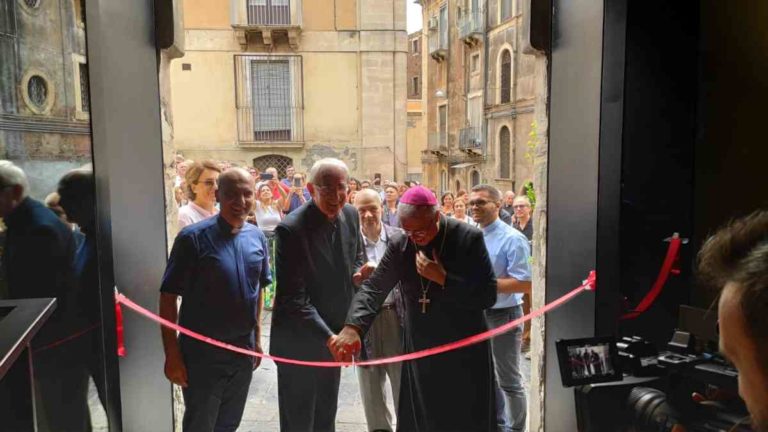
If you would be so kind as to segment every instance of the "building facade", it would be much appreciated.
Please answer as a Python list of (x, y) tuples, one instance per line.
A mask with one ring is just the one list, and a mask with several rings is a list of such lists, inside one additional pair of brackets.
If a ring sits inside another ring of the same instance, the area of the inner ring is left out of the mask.
[(0, 0), (0, 159), (11, 159), (30, 176), (30, 195), (41, 200), (56, 188), (57, 181), (64, 173), (91, 161), (90, 114), (83, 0), (54, 0), (50, 1), (30, 0)]
[(184, 2), (185, 56), (172, 62), (170, 76), (175, 148), (187, 158), (224, 160), (261, 169), (274, 165), (282, 174), (286, 166), (293, 165), (300, 171), (307, 171), (317, 159), (336, 156), (348, 163), (353, 176), (368, 178), (379, 172), (385, 179), (404, 179), (407, 173), (406, 128), (407, 84), (406, 80), (407, 46), (405, 0), (188, 0)]
[(532, 176), (532, 158), (528, 147), (533, 119), (534, 96), (533, 91), (534, 57), (519, 53), (521, 9), (518, 0), (422, 0), (423, 32), (429, 41), (428, 48), (423, 55), (424, 91), (428, 141), (427, 150), (421, 153), (425, 182), (440, 192), (466, 190), (479, 183), (492, 183), (502, 190), (519, 190)]
[(523, 13), (520, 0), (487, 0), (486, 14), (488, 27), (486, 34), (487, 46), (485, 119), (486, 117), (486, 142), (494, 161), (485, 165), (483, 171), (484, 176), (494, 179), (495, 184), (502, 190), (512, 190), (519, 194), (526, 183), (532, 180), (533, 172), (533, 147), (537, 139), (534, 124), (535, 86), (535, 56), (522, 53), (522, 27)]
[(423, 34), (420, 30), (409, 35), (408, 40), (407, 81), (408, 89), (407, 112), (407, 135), (406, 139), (407, 151), (407, 169), (406, 180), (422, 181), (422, 165), (421, 161), (422, 153), (427, 147), (427, 136), (426, 119), (423, 101), (423, 75), (422, 71), (423, 65), (422, 56), (424, 48), (424, 39)]

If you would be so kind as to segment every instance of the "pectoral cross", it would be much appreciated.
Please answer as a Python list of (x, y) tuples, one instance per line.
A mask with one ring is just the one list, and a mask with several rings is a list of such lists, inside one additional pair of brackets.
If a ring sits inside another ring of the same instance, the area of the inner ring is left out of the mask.
[(423, 292), (421, 297), (418, 301), (422, 306), (422, 313), (426, 314), (426, 308), (429, 303), (431, 303), (431, 300), (427, 298), (427, 293)]

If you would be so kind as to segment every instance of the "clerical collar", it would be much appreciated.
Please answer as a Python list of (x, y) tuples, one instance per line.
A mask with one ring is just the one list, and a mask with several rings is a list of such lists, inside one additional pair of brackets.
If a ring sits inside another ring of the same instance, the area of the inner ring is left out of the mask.
[(217, 222), (219, 226), (223, 232), (228, 233), (232, 235), (237, 235), (246, 228), (247, 223), (245, 223), (240, 227), (235, 227), (230, 224), (219, 214), (217, 217)]
[(505, 224), (500, 218), (496, 218), (496, 220), (487, 226), (481, 229), (485, 233), (489, 233), (499, 228), (501, 224)]

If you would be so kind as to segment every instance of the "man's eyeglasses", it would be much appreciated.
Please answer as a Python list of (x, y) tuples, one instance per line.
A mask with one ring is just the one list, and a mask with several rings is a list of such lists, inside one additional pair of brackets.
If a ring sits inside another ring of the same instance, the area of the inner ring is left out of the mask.
[(480, 207), (484, 206), (491, 202), (491, 201), (486, 200), (482, 199), (478, 199), (476, 200), (472, 200), (467, 203), (467, 206), (472, 207), (476, 207), (474, 206)]
[(341, 183), (337, 185), (314, 185), (321, 193), (328, 194), (343, 192), (347, 191), (347, 183)]
[(515, 209), (527, 208), (529, 206), (526, 204), (520, 204), (518, 205), (513, 205), (512, 207)]

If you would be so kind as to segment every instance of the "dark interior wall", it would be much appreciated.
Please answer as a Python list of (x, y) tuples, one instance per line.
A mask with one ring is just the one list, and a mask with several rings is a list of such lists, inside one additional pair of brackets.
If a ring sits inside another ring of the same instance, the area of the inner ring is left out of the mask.
[[(679, 304), (709, 308), (716, 294), (702, 289), (695, 279), (695, 255), (708, 234), (731, 218), (768, 206), (768, 168), (768, 152), (763, 124), (768, 96), (768, 35), (768, 3), (761, 2), (744, 9), (743, 3), (687, 0), (672, 2), (656, 0), (627, 2), (626, 29), (605, 27), (603, 102), (601, 121), (601, 179), (599, 227), (603, 234), (618, 223), (619, 246), (606, 234), (598, 239), (598, 265), (606, 291), (598, 292), (597, 333), (610, 333), (618, 310), (637, 305), (655, 280), (667, 247), (661, 240), (676, 231), (692, 241), (682, 248), (681, 275), (670, 278), (662, 295), (648, 312), (635, 320), (621, 322), (619, 329), (622, 334), (639, 334), (660, 343), (666, 341), (677, 324)], [(623, 93), (619, 97), (611, 86), (611, 74), (621, 67), (614, 61), (623, 57)], [(618, 217), (605, 202), (618, 199), (605, 184), (619, 181), (620, 209)], [(614, 284), (627, 301), (617, 309), (610, 308)], [(616, 149), (609, 133), (615, 125), (621, 132), (621, 149)], [(610, 48), (610, 40), (625, 38), (624, 51)], [(620, 120), (611, 116), (610, 105), (622, 106), (623, 115)], [(620, 161), (620, 180), (611, 177), (611, 169), (615, 161)], [(618, 258), (609, 251), (616, 247), (619, 251)]]
[[(702, 37), (700, 45), (701, 59), (695, 177), (696, 181), (695, 202), (695, 233), (693, 247), (697, 251), (708, 234), (733, 217), (750, 213), (759, 208), (768, 209), (768, 133), (766, 126), (768, 92), (768, 2), (725, 2), (714, 0), (701, 0)], [(715, 294), (697, 289), (692, 299), (698, 306), (707, 307), (712, 301)]]
[[(698, 0), (662, 1), (628, 1), (626, 28), (623, 132), (621, 162), (621, 214), (619, 222), (621, 291), (629, 308), (635, 307), (653, 284), (668, 246), (662, 240), (677, 231), (686, 238), (692, 235), (693, 178), (696, 114), (698, 53)], [(669, 280), (667, 287), (653, 308), (636, 319), (621, 323), (621, 332), (625, 334), (640, 334), (659, 343), (668, 340), (677, 320), (678, 305), (688, 303), (690, 267), (684, 267), (681, 276)], [(690, 255), (690, 249), (686, 247), (682, 253)]]

